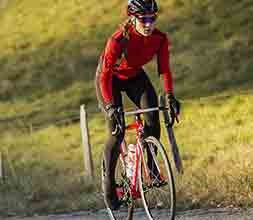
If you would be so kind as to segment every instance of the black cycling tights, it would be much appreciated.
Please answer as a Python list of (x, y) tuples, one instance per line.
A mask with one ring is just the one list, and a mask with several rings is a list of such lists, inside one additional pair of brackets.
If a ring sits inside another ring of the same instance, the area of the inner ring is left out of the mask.
[[(114, 103), (116, 106), (123, 107), (122, 96), (122, 92), (125, 92), (126, 94), (134, 104), (140, 108), (146, 108), (155, 107), (158, 105), (158, 101), (157, 96), (155, 90), (145, 72), (142, 69), (141, 72), (134, 78), (127, 80), (120, 80), (114, 75), (112, 81), (112, 91)], [(105, 117), (107, 121), (108, 129), (108, 137), (107, 141), (105, 145), (104, 155), (105, 163), (105, 169), (107, 178), (104, 180), (109, 183), (105, 183), (109, 188), (105, 189), (110, 195), (115, 185), (114, 173), (117, 161), (120, 151), (120, 144), (124, 137), (124, 133), (120, 135), (116, 136), (111, 135), (113, 130), (114, 130), (116, 122)], [(146, 137), (151, 135), (159, 139), (160, 137), (160, 132), (159, 113), (156, 111), (152, 112), (146, 113), (144, 115), (144, 132)], [(103, 105), (103, 100), (101, 94), (101, 90), (99, 86), (99, 80), (98, 82), (99, 73), (97, 73), (96, 83), (97, 97), (99, 102), (102, 107)]]

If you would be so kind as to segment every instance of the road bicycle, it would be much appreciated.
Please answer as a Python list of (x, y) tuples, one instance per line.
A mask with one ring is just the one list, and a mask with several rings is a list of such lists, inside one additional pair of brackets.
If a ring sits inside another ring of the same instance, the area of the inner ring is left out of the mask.
[[(174, 178), (169, 160), (163, 145), (155, 137), (151, 136), (144, 138), (144, 124), (141, 115), (152, 111), (162, 111), (165, 113), (169, 111), (169, 108), (162, 106), (144, 109), (138, 109), (134, 111), (122, 112), (123, 117), (132, 115), (136, 116), (134, 122), (125, 126), (126, 135), (129, 130), (135, 130), (136, 134), (136, 143), (127, 145), (125, 138), (120, 147), (120, 154), (115, 171), (116, 189), (117, 195), (124, 208), (117, 210), (112, 210), (105, 199), (105, 202), (109, 216), (111, 220), (128, 219), (132, 219), (134, 207), (139, 207), (143, 204), (146, 213), (149, 220), (156, 220), (160, 219), (161, 213), (169, 220), (175, 220), (175, 209), (176, 199)], [(172, 113), (166, 115), (165, 122), (169, 123), (172, 127), (175, 117)], [(102, 163), (102, 182), (105, 175), (105, 170), (104, 163)]]

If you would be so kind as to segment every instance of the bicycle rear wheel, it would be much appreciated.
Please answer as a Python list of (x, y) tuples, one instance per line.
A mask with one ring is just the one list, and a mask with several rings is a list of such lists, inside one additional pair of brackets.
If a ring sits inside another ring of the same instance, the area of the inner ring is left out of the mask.
[(145, 142), (143, 152), (144, 160), (140, 164), (138, 172), (139, 172), (139, 188), (143, 204), (149, 220), (155, 220), (162, 219), (175, 220), (175, 205), (176, 201), (175, 194), (175, 188), (173, 176), (171, 167), (166, 153), (162, 144), (154, 137), (150, 136), (145, 139)]
[[(104, 200), (106, 207), (107, 212), (109, 216), (110, 220), (127, 220), (125, 219), (131, 220), (133, 215), (133, 202), (130, 191), (130, 187), (128, 179), (126, 176), (125, 171), (125, 167), (122, 158), (118, 158), (115, 174), (116, 188), (117, 194), (122, 204), (118, 210), (114, 210), (110, 208), (109, 204), (105, 196), (104, 195)], [(104, 193), (104, 191), (103, 184), (105, 176), (105, 170), (104, 161), (102, 161), (102, 189)]]

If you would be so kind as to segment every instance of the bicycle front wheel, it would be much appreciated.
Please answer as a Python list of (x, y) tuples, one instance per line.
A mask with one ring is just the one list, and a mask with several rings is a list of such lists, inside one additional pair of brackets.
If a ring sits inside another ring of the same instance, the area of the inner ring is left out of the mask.
[(145, 139), (145, 143), (143, 147), (143, 159), (139, 166), (139, 188), (144, 207), (147, 214), (149, 220), (155, 220), (162, 219), (175, 220), (175, 205), (176, 201), (175, 194), (175, 188), (174, 181), (170, 164), (166, 153), (162, 144), (154, 137), (150, 136)]

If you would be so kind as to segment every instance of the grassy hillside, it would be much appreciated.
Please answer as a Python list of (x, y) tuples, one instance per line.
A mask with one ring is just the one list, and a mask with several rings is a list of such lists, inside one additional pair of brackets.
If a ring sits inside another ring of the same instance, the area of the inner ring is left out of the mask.
[[(65, 126), (55, 126), (57, 120), (72, 117), (78, 114), (80, 104), (86, 104), (88, 109), (92, 151), (98, 176), (99, 163), (106, 133), (102, 115), (98, 113), (93, 80), (98, 57), (105, 43), (106, 39), (125, 18), (125, 1), (115, 0), (98, 4), (91, 0), (87, 2), (79, 0), (60, 1), (54, 0), (9, 0), (4, 8), (0, 9), (0, 129), (1, 133), (0, 150), (4, 153), (6, 170), (8, 178), (6, 184), (0, 184), (0, 213), (4, 215), (11, 214), (28, 214), (70, 211), (103, 206), (99, 190), (99, 180), (97, 176), (95, 185), (87, 182), (83, 177), (83, 164), (80, 131), (78, 123)], [(167, 32), (172, 42), (171, 64), (174, 74), (176, 94), (183, 103), (181, 123), (175, 127), (185, 166), (185, 175), (177, 178), (178, 206), (182, 209), (196, 207), (235, 205), (244, 207), (252, 206), (253, 181), (252, 176), (253, 152), (251, 148), (253, 143), (253, 106), (252, 83), (253, 25), (252, 21), (253, 4), (251, 0), (234, 1), (214, 0), (191, 1), (177, 0), (158, 1), (160, 8), (158, 26), (162, 31)], [(146, 67), (159, 93), (159, 80), (156, 73), (156, 66), (153, 62)], [(39, 130), (32, 129), (40, 124), (47, 127)], [(162, 141), (166, 144), (166, 136), (163, 130)]]

